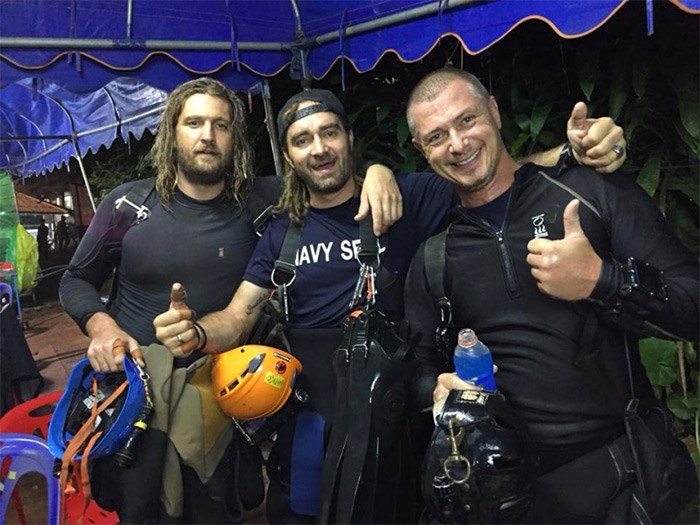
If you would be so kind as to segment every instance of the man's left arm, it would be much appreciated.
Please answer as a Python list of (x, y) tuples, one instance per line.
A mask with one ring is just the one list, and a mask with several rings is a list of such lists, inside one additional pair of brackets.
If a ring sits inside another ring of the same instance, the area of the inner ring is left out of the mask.
[(534, 239), (529, 242), (527, 261), (540, 290), (548, 295), (568, 301), (593, 299), (613, 319), (617, 319), (621, 325), (641, 335), (654, 335), (665, 338), (697, 341), (700, 337), (700, 270), (697, 260), (676, 236), (651, 199), (635, 184), (607, 184), (605, 199), (606, 206), (601, 212), (610, 236), (610, 257), (597, 255), (579, 221), (579, 204), (576, 199), (568, 204), (564, 213), (564, 238), (559, 240)]
[(574, 107), (567, 123), (567, 136), (571, 150), (565, 149), (565, 145), (561, 145), (546, 151), (534, 154), (519, 160), (520, 165), (530, 162), (543, 166), (553, 167), (559, 163), (563, 155), (572, 155), (567, 161), (590, 167), (601, 173), (611, 173), (619, 169), (626, 159), (626, 142), (624, 136), (624, 130), (609, 117), (604, 117), (595, 119), (587, 118), (587, 107), (585, 103), (579, 101)]

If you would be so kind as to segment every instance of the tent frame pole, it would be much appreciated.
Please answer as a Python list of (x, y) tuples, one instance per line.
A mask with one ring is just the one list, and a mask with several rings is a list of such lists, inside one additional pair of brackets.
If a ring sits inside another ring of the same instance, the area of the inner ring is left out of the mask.
[(276, 175), (280, 177), (284, 175), (280, 144), (279, 141), (276, 126), (276, 122), (271, 101), (271, 97), (268, 80), (264, 79), (262, 82), (261, 96), (262, 96), (265, 114), (265, 121), (268, 134), (270, 138), (270, 142)]
[(93, 212), (96, 212), (96, 206), (88, 179), (82, 160), (77, 142), (77, 138), (73, 138), (71, 142), (73, 144), (79, 166), (85, 186), (91, 205)]
[[(231, 41), (198, 41), (168, 40), (92, 39), (54, 38), (0, 37), (0, 46), (5, 48), (48, 49), (58, 48), (66, 50), (111, 49), (175, 50), (196, 51), (200, 50), (223, 51), (231, 51)], [(390, 15), (374, 20), (346, 27), (343, 31), (345, 37), (347, 37), (428, 16), (432, 14), (479, 2), (484, 0), (439, 0), (403, 12)], [(299, 46), (300, 42), (254, 42), (242, 41), (237, 43), (237, 48), (242, 51), (288, 51)], [(311, 38), (301, 37), (301, 43), (307, 50), (340, 39), (341, 31), (333, 31)]]

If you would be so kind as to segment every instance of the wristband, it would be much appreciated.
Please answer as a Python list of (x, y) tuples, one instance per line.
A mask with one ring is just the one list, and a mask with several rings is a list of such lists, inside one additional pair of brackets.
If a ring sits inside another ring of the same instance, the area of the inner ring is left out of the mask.
[(202, 326), (196, 320), (192, 323), (196, 333), (197, 333), (198, 341), (197, 347), (195, 349), (196, 351), (200, 351), (206, 348), (207, 342), (207, 336), (206, 332)]

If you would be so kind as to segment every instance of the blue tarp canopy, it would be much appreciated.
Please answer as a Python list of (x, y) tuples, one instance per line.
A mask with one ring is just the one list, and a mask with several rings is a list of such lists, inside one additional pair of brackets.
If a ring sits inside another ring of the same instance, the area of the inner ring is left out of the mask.
[[(0, 7), (0, 167), (24, 174), (40, 173), (65, 163), (70, 155), (83, 154), (130, 132), (137, 136), (155, 126), (157, 109), (164, 101), (164, 92), (185, 80), (204, 75), (216, 77), (235, 89), (247, 89), (288, 67), (292, 78), (322, 78), (338, 60), (344, 59), (360, 72), (371, 70), (385, 53), (395, 53), (402, 61), (416, 61), (426, 55), (444, 35), (456, 36), (469, 54), (480, 53), (526, 20), (541, 20), (564, 38), (580, 37), (596, 29), (623, 7), (629, 0), (332, 0), (1, 0)], [(687, 12), (700, 13), (700, 0), (668, 0)], [(56, 135), (72, 137), (62, 148), (57, 141), (45, 138)], [(653, 2), (646, 1), (649, 25), (653, 20)], [(27, 136), (43, 136), (43, 140), (29, 140)], [(109, 130), (93, 131), (109, 125)]]

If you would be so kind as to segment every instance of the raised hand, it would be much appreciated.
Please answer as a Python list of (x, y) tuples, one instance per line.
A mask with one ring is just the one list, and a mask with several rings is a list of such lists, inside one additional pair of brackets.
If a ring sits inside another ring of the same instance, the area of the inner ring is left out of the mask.
[(602, 173), (610, 173), (620, 168), (626, 159), (626, 142), (622, 128), (616, 125), (612, 118), (606, 117), (595, 119), (587, 118), (587, 107), (585, 103), (579, 101), (574, 107), (567, 123), (567, 135), (577, 161), (581, 164), (591, 167)]
[(527, 246), (529, 253), (527, 260), (531, 267), (531, 273), (537, 282), (538, 287), (543, 293), (559, 299), (571, 301), (586, 299), (590, 296), (600, 276), (602, 265), (602, 261), (594, 251), (580, 224), (579, 213), (579, 200), (573, 199), (566, 207), (563, 214), (564, 238), (560, 240), (552, 240), (541, 238), (531, 240)]
[(176, 357), (185, 357), (189, 355), (198, 347), (200, 342), (198, 333), (194, 327), (193, 322), (196, 317), (195, 312), (188, 307), (185, 302), (186, 293), (184, 287), (179, 283), (174, 283), (171, 289), (169, 309), (155, 318), (153, 323), (156, 330), (156, 338)]

